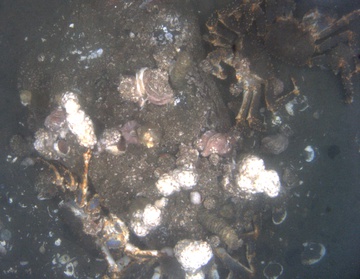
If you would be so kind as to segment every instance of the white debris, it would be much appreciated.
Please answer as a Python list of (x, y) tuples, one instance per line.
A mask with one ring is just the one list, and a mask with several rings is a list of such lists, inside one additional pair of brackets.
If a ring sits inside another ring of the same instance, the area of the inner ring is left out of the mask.
[(154, 204), (157, 208), (162, 209), (164, 209), (166, 207), (168, 203), (168, 199), (164, 197), (163, 197), (159, 199), (154, 202)]
[(164, 173), (164, 174), (160, 176), (160, 177), (156, 183), (156, 186), (161, 195), (166, 196), (164, 197), (169, 196), (174, 193), (180, 191), (180, 184), (172, 177), (171, 173)]
[(280, 179), (276, 171), (272, 170), (266, 170), (265, 168), (264, 161), (260, 158), (253, 155), (248, 155), (243, 158), (239, 164), (238, 173), (235, 178), (236, 182), (237, 189), (229, 189), (235, 194), (241, 197), (250, 199), (254, 194), (260, 193), (264, 193), (270, 197), (275, 197), (279, 194), (281, 186)]
[(306, 153), (305, 161), (308, 162), (310, 162), (314, 160), (315, 156), (315, 151), (313, 147), (309, 145), (307, 146), (306, 146), (304, 150)]
[(66, 264), (65, 268), (64, 273), (67, 277), (71, 277), (73, 276), (75, 272), (75, 268), (74, 263), (70, 262)]
[(274, 113), (272, 116), (271, 122), (273, 127), (277, 126), (280, 126), (282, 123), (282, 118), (278, 115)]
[(201, 267), (205, 265), (210, 261), (213, 256), (213, 253), (210, 244), (204, 241), (197, 241), (185, 239), (178, 242), (174, 248), (174, 253), (176, 258), (186, 273), (188, 277), (185, 278), (204, 278), (202, 277), (191, 277), (192, 275), (196, 276), (198, 272), (201, 272), (199, 275), (202, 274), (201, 269)]
[(198, 180), (198, 176), (197, 172), (193, 169), (182, 168), (178, 168), (170, 172), (161, 175), (159, 179), (156, 183), (156, 186), (159, 192), (164, 196), (168, 196), (183, 189), (187, 190), (193, 188), (197, 184)]
[(121, 140), (121, 134), (119, 130), (115, 128), (110, 128), (112, 129), (105, 129), (97, 144), (98, 150), (100, 152), (105, 151), (113, 155), (118, 155), (124, 153), (125, 150), (120, 150), (118, 146), (118, 145)]
[(260, 191), (265, 193), (270, 197), (275, 197), (278, 195), (280, 187), (281, 186), (279, 177), (276, 171), (272, 170), (267, 170), (269, 171), (263, 171), (259, 176), (257, 179), (255, 184), (257, 185)]
[(135, 234), (140, 237), (142, 237), (146, 236), (149, 232), (157, 227), (161, 224), (162, 218), (162, 213), (160, 209), (153, 205), (149, 204), (147, 204), (144, 209), (145, 210), (138, 210), (133, 213), (132, 216), (130, 223), (130, 227)]
[[(310, 107), (308, 103), (308, 100), (306, 96), (305, 95), (301, 95), (294, 98), (294, 99), (288, 102), (285, 106), (285, 108), (287, 112), (290, 116), (294, 116), (295, 114), (295, 107), (297, 107), (297, 111), (303, 112), (304, 111)], [(298, 106), (302, 105), (301, 106), (301, 107)]]
[(250, 156), (247, 156), (240, 162), (239, 167), (239, 173), (243, 176), (248, 178), (252, 180), (257, 178), (259, 173), (263, 172), (265, 169), (264, 161), (260, 158), (252, 155), (248, 155)]
[(172, 175), (175, 180), (179, 183), (181, 188), (186, 189), (190, 189), (194, 187), (197, 183), (198, 179), (198, 175), (195, 171), (194, 169), (187, 169), (179, 168), (181, 169), (177, 169), (173, 170)]
[(294, 116), (295, 115), (294, 110), (294, 104), (298, 104), (297, 103), (296, 99), (294, 99), (285, 104), (285, 108), (287, 112), (290, 116)]
[(101, 57), (103, 53), (103, 49), (101, 48), (99, 48), (99, 49), (91, 51), (88, 56), (82, 56), (80, 57), (80, 61), (89, 60), (95, 59)]
[(202, 200), (202, 198), (200, 193), (196, 191), (192, 191), (190, 194), (190, 200), (192, 204), (197, 205), (201, 204)]
[(161, 210), (156, 207), (152, 205), (148, 204), (145, 208), (143, 214), (143, 221), (144, 225), (152, 227), (155, 227), (159, 225), (161, 221)]
[(80, 145), (81, 145), (87, 148), (93, 148), (97, 141), (94, 130), (93, 123), (89, 117), (81, 108), (79, 102), (78, 98), (76, 94), (68, 91), (68, 92), (64, 93), (62, 97), (61, 103), (62, 107), (66, 110), (67, 116), (66, 118), (68, 126), (70, 130), (76, 137)]
[(55, 246), (60, 246), (62, 241), (61, 240), (59, 237), (55, 242), (54, 241)]
[(205, 275), (203, 271), (201, 270), (200, 270), (195, 273), (194, 274), (188, 273), (185, 274), (185, 279), (204, 279), (205, 277)]

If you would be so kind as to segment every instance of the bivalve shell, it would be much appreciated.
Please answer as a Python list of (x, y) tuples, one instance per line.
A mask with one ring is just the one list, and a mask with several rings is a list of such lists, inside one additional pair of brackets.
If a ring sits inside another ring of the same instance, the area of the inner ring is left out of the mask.
[(269, 262), (266, 266), (263, 271), (264, 276), (268, 279), (276, 279), (280, 277), (282, 275), (283, 271), (283, 266), (280, 264), (276, 262)]
[(305, 242), (304, 244), (303, 242), (304, 249), (301, 255), (301, 261), (303, 265), (312, 265), (318, 263), (324, 257), (326, 253), (326, 249), (324, 245), (320, 243), (310, 242)]
[(284, 206), (280, 206), (278, 207), (274, 207), (272, 210), (272, 220), (273, 224), (278, 225), (282, 224), (285, 220), (287, 216), (287, 212), (285, 207)]

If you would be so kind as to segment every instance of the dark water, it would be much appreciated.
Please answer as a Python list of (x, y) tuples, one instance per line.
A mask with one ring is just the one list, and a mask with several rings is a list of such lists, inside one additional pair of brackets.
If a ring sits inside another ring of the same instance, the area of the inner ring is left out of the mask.
[[(301, 82), (301, 92), (308, 97), (309, 108), (302, 112), (296, 112), (292, 127), (296, 133), (286, 153), (279, 156), (279, 161), (297, 166), (306, 146), (311, 145), (316, 149), (316, 156), (313, 162), (303, 164), (299, 174), (304, 183), (288, 201), (288, 218), (283, 225), (276, 228), (276, 236), (271, 242), (259, 246), (265, 250), (268, 247), (276, 260), (284, 265), (284, 273), (281, 278), (360, 278), (360, 184), (360, 94), (356, 94), (354, 104), (346, 105), (341, 102), (341, 93), (343, 89), (340, 79), (330, 72), (317, 69), (297, 68), (280, 65), (282, 71), (290, 74)], [(36, 31), (44, 25), (51, 24), (60, 16), (68, 14), (71, 1), (40, 0), (36, 1), (14, 0), (2, 0), (0, 4), (0, 143), (1, 150), (0, 165), (0, 215), (1, 229), (8, 229), (12, 234), (7, 247), (8, 253), (0, 258), (0, 278), (62, 278), (64, 269), (58, 262), (57, 255), (69, 254), (78, 261), (77, 271), (80, 276), (86, 274), (94, 278), (106, 269), (106, 263), (96, 260), (100, 255), (90, 253), (72, 241), (72, 236), (53, 213), (57, 209), (56, 203), (50, 201), (38, 202), (32, 185), (20, 175), (21, 169), (9, 168), (9, 140), (13, 134), (29, 135), (25, 126), (24, 107), (20, 104), (16, 84), (18, 65), (26, 54), (24, 46), (26, 36), (30, 41), (41, 39)], [(310, 1), (297, 1), (299, 15), (316, 5), (324, 9), (341, 15), (360, 7), (360, 1), (344, 0), (324, 1), (316, 0)], [(321, 262), (313, 266), (302, 266), (298, 264), (301, 251), (301, 244), (307, 241), (321, 242), (326, 246), (327, 254)], [(194, 3), (195, 7), (200, 10), (200, 18), (204, 20), (214, 8), (221, 6), (222, 1), (202, 1)], [(63, 240), (60, 246), (54, 245), (57, 239)], [(318, 120), (313, 117), (314, 113), (320, 114)], [(286, 245), (276, 245), (286, 239)], [(257, 278), (263, 278), (260, 271)], [(282, 246), (283, 251), (275, 249)]]

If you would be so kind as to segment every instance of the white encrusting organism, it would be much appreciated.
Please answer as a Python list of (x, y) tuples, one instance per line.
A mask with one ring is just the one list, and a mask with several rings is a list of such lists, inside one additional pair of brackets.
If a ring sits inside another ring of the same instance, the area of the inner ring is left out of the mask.
[(87, 148), (93, 148), (97, 142), (94, 130), (94, 126), (89, 116), (85, 114), (85, 113), (81, 108), (77, 95), (73, 92), (67, 91), (62, 96), (61, 101), (61, 105), (66, 111), (66, 119), (69, 129), (76, 137), (79, 144)]
[(156, 186), (161, 195), (165, 196), (169, 196), (174, 193), (178, 192), (182, 189), (188, 190), (193, 188), (197, 184), (198, 180), (198, 175), (195, 169), (191, 169), (180, 167), (162, 175), (160, 177), (156, 183)]
[(185, 239), (178, 242), (174, 248), (174, 254), (176, 258), (180, 264), (182, 268), (186, 273), (186, 278), (204, 278), (204, 274), (201, 269), (205, 265), (210, 261), (213, 256), (213, 253), (210, 244), (204, 241), (198, 241), (187, 239)]

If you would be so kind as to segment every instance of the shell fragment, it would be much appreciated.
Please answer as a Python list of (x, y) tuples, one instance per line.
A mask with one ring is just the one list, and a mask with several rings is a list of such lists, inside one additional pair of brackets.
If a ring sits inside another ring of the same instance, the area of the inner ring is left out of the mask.
[(280, 277), (278, 276), (281, 276), (283, 272), (283, 266), (280, 264), (276, 262), (272, 261), (271, 263), (270, 261), (264, 269), (263, 272), (264, 276), (268, 279), (276, 279)]
[(301, 261), (303, 265), (312, 265), (317, 263), (324, 257), (326, 253), (326, 249), (324, 245), (320, 243), (310, 242), (305, 242), (304, 244), (303, 242), (304, 250), (301, 255)]
[(308, 162), (312, 162), (314, 160), (315, 156), (315, 151), (313, 147), (309, 145), (307, 146), (306, 146), (304, 150), (306, 153), (305, 161)]

